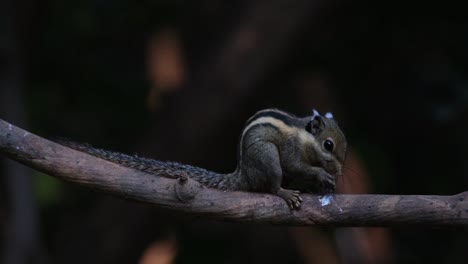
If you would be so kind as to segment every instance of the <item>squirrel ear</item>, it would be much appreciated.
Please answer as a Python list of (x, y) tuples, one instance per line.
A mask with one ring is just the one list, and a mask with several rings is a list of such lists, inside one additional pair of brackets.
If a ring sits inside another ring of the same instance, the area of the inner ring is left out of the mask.
[(314, 136), (318, 134), (323, 130), (323, 126), (324, 124), (321, 116), (319, 115), (316, 115), (312, 116), (311, 120), (306, 126), (306, 130)]
[(311, 118), (311, 120), (315, 119), (315, 117), (320, 116), (319, 112), (315, 109), (313, 109), (313, 114)]

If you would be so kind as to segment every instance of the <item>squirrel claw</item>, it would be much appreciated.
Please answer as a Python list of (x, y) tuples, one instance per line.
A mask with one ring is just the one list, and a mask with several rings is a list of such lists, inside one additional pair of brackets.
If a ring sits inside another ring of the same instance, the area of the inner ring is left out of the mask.
[(299, 209), (302, 201), (302, 199), (300, 196), (300, 191), (294, 190), (281, 189), (277, 192), (277, 195), (283, 198), (286, 202), (290, 208), (290, 209), (294, 210), (295, 209)]
[(323, 193), (327, 194), (334, 193), (336, 187), (334, 183), (326, 182), (325, 182), (322, 184), (323, 188)]

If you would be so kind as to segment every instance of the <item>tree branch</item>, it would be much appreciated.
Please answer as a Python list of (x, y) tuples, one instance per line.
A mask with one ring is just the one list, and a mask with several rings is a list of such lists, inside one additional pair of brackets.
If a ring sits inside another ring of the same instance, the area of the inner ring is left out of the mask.
[(300, 210), (291, 211), (281, 198), (267, 194), (240, 192), (226, 192), (205, 187), (193, 180), (182, 177), (177, 180), (159, 177), (134, 170), (73, 150), (30, 133), (14, 126), (0, 119), (0, 152), (13, 159), (33, 168), (59, 178), (97, 190), (107, 192), (120, 197), (147, 203), (160, 207), (193, 214), (207, 216), (225, 220), (290, 225), (368, 226), (395, 226), (418, 225), (445, 226), (468, 226), (468, 192), (450, 196), (414, 195), (337, 195), (324, 197), (302, 194), (303, 204)]

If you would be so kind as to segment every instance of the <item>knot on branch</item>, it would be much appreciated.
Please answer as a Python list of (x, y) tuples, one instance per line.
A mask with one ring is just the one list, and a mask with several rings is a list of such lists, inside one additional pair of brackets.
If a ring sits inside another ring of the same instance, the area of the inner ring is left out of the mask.
[(196, 197), (201, 188), (199, 183), (193, 180), (189, 179), (189, 177), (184, 173), (180, 175), (178, 179), (175, 183), (175, 194), (178, 200), (182, 201), (183, 202), (188, 202)]
[[(367, 226), (394, 226), (423, 225), (461, 227), (468, 227), (468, 192), (450, 196), (422, 195), (347, 195), (321, 196), (304, 195), (304, 204), (300, 210), (289, 212), (280, 198), (272, 199), (272, 195), (265, 195), (236, 191), (230, 192), (208, 188), (190, 178), (188, 174), (170, 175), (166, 178), (143, 172), (98, 158), (44, 139), (12, 125), (0, 119), (0, 153), (33, 168), (61, 179), (123, 197), (172, 209), (226, 220), (289, 225)], [(190, 202), (189, 206), (181, 206), (180, 202)]]

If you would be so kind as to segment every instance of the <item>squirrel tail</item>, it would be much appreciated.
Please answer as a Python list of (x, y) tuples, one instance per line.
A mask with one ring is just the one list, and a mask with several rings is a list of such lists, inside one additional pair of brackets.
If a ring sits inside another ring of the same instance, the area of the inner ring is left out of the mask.
[(243, 185), (245, 184), (240, 176), (236, 172), (228, 174), (223, 174), (214, 172), (201, 168), (175, 162), (169, 162), (140, 157), (134, 154), (134, 156), (112, 151), (92, 147), (90, 144), (82, 143), (78, 143), (64, 139), (55, 139), (54, 141), (62, 145), (87, 154), (130, 168), (158, 176), (176, 179), (183, 175), (185, 175), (195, 180), (208, 187), (233, 191), (246, 189)]

